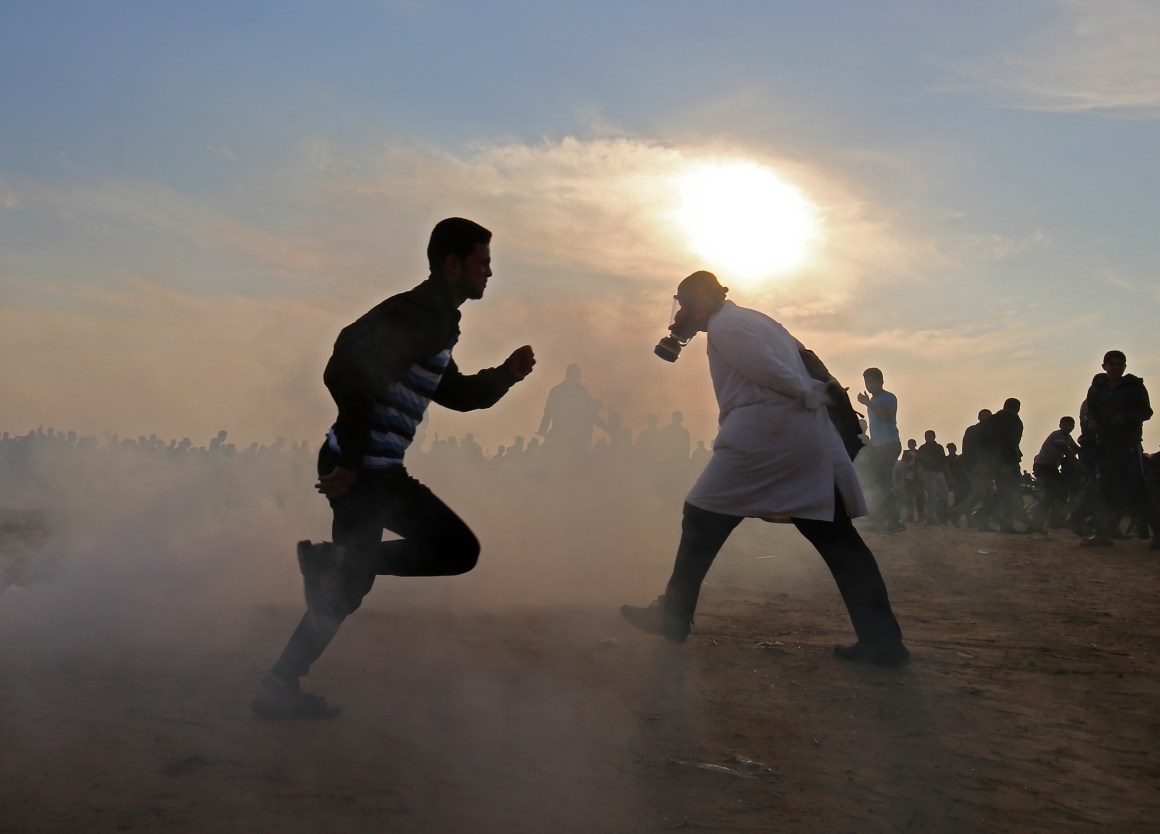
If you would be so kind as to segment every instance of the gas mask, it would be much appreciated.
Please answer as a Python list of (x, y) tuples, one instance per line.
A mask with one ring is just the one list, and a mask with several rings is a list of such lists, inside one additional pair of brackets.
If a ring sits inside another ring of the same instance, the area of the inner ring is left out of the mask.
[(681, 306), (677, 296), (674, 295), (669, 327), (670, 335), (662, 337), (654, 349), (654, 353), (659, 357), (668, 362), (675, 362), (683, 349), (697, 332), (696, 327), (690, 324), (687, 310)]

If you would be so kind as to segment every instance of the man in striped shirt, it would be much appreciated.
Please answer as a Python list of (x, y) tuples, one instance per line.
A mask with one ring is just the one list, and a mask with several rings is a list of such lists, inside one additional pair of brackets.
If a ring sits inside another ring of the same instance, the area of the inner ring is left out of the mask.
[[(261, 682), (252, 708), (257, 716), (276, 718), (321, 718), (338, 714), (322, 697), (302, 692), (299, 682), (333, 638), (344, 618), (357, 609), (377, 576), (430, 576), (465, 574), (475, 566), (481, 546), (467, 525), (426, 487), (408, 474), (402, 461), (430, 401), (462, 412), (491, 406), (530, 373), (536, 361), (530, 346), (518, 347), (500, 366), (469, 375), (461, 374), (450, 354), (459, 336), (460, 307), (465, 301), (481, 299), (490, 275), (490, 231), (467, 219), (450, 217), (435, 226), (427, 250), (431, 276), (415, 288), (385, 300), (340, 333), (323, 379), (338, 407), (338, 416), (319, 454), (317, 489), (328, 499), (333, 512), (332, 543), (299, 542), (298, 556), (305, 583), (308, 609), (277, 662)], [(383, 530), (389, 529), (403, 538), (382, 542)]]

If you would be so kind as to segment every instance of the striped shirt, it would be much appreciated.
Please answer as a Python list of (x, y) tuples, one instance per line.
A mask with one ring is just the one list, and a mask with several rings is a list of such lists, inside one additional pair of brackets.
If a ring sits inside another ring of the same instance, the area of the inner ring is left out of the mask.
[[(413, 440), (417, 429), (450, 363), (452, 350), (458, 339), (458, 334), (436, 355), (413, 365), (376, 400), (373, 411), (369, 445), (361, 463), (363, 469), (382, 470), (402, 465), (405, 452)], [(328, 433), (328, 446), (340, 455), (342, 451), (333, 428)]]

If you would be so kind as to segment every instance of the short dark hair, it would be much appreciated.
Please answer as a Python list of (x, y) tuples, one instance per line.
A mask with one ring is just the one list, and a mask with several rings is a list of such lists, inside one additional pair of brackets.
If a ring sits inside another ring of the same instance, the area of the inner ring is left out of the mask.
[(443, 219), (433, 228), (427, 249), (428, 264), (433, 274), (441, 271), (447, 256), (452, 255), (465, 259), (471, 254), (477, 245), (489, 245), (493, 233), (473, 221), (457, 217)]
[(1117, 359), (1126, 363), (1126, 356), (1123, 351), (1117, 350), (1111, 350), (1106, 352), (1103, 358), (1103, 363), (1106, 363), (1110, 360)]
[(884, 382), (883, 372), (878, 367), (869, 367), (863, 373), (863, 377), (872, 379), (880, 383)]

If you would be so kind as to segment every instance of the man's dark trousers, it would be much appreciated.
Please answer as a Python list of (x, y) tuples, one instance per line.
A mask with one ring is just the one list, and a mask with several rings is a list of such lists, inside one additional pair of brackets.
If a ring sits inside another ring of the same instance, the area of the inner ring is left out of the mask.
[[(873, 554), (862, 540), (846, 512), (840, 494), (835, 490), (835, 520), (831, 522), (793, 518), (792, 523), (818, 551), (831, 571), (844, 601), (858, 640), (871, 645), (886, 645), (901, 642), (901, 630), (892, 612), (886, 587)], [(666, 589), (665, 600), (666, 616), (686, 624), (692, 620), (702, 583), (714, 559), (731, 532), (744, 518), (700, 509), (685, 502), (681, 539), (672, 576)]]
[(1108, 443), (1096, 445), (1096, 464), (1098, 489), (1100, 500), (1097, 516), (1097, 532), (1107, 535), (1113, 535), (1119, 532), (1119, 523), (1125, 513), (1135, 518), (1147, 520), (1154, 532), (1160, 529), (1160, 519), (1149, 495), (1143, 469), (1142, 450), (1138, 445)]
[(872, 496), (875, 505), (872, 509), (874, 520), (880, 524), (891, 525), (900, 521), (900, 507), (892, 484), (894, 466), (900, 456), (902, 447), (900, 441), (867, 447), (862, 453), (870, 458), (867, 463), (867, 470), (872, 480)]
[[(329, 500), (333, 511), (332, 540), (345, 549), (341, 588), (330, 611), (307, 611), (272, 670), (276, 676), (291, 682), (308, 673), (311, 664), (321, 655), (346, 617), (358, 608), (377, 576), (438, 576), (463, 574), (475, 567), (480, 549), (479, 542), (464, 522), (425, 486), (410, 476), (401, 465), (383, 470), (361, 470), (348, 492)], [(338, 455), (325, 444), (319, 453), (318, 470), (320, 475), (333, 471)], [(383, 529), (399, 534), (401, 539), (382, 542)]]

